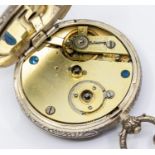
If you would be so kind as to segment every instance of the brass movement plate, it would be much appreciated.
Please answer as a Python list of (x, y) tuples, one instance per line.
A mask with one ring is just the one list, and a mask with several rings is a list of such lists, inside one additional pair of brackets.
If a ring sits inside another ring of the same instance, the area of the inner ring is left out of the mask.
[(37, 48), (29, 49), (25, 55), (17, 64), (15, 72), (15, 87), (18, 98), (27, 115), (39, 126), (57, 136), (68, 138), (85, 138), (92, 137), (100, 133), (104, 129), (109, 128), (112, 124), (114, 125), (119, 119), (122, 113), (129, 110), (134, 100), (140, 85), (141, 72), (140, 71), (140, 64), (135, 51), (133, 47), (123, 34), (110, 26), (99, 22), (88, 20), (73, 20), (59, 23), (53, 28), (47, 32), (47, 39)]

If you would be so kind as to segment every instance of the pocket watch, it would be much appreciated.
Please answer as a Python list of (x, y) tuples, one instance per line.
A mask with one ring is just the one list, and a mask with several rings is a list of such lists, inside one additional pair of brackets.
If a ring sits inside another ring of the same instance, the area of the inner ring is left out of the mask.
[(134, 48), (128, 39), (120, 32), (114, 28), (102, 22), (91, 20), (76, 19), (67, 21), (57, 21), (62, 19), (69, 10), (71, 6), (65, 5), (24, 5), (22, 6), (9, 6), (0, 19), (0, 67), (6, 67), (16, 63), (14, 77), (15, 91), (19, 102), (26, 115), (38, 126), (56, 136), (65, 138), (78, 139), (91, 138), (111, 128), (121, 122), (122, 124), (122, 130), (120, 133), (120, 148), (127, 148), (127, 135), (140, 132), (142, 122), (149, 122), (155, 125), (155, 118), (146, 114), (136, 117), (128, 114), (137, 96), (140, 89), (141, 79), (141, 72), (140, 61)]

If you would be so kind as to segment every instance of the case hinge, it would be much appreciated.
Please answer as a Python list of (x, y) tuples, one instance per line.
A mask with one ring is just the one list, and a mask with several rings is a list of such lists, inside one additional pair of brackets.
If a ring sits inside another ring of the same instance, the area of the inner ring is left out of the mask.
[(38, 48), (47, 38), (48, 37), (45, 32), (41, 31), (32, 39), (32, 44), (34, 48)]

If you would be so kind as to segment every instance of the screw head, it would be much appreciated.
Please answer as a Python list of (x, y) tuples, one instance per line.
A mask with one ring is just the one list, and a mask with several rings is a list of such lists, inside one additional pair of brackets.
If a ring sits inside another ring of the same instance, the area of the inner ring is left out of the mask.
[(76, 48), (83, 49), (87, 47), (89, 43), (88, 38), (87, 37), (82, 35), (79, 35), (73, 38), (73, 44), (75, 47)]
[(116, 46), (116, 43), (115, 42), (110, 40), (111, 41), (107, 41), (106, 44), (107, 48), (112, 49)]
[(52, 106), (48, 106), (45, 110), (46, 114), (51, 115), (55, 113), (55, 108)]
[(106, 98), (111, 99), (115, 96), (115, 95), (114, 91), (110, 90), (106, 91)]

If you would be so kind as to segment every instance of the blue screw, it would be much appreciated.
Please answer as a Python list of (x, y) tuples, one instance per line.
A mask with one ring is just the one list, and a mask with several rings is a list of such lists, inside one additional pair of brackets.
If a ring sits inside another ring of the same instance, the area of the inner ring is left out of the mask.
[(36, 56), (32, 56), (31, 58), (30, 56), (29, 63), (33, 65), (34, 65), (38, 63), (39, 62), (39, 58)]
[(128, 70), (124, 70), (121, 72), (121, 76), (124, 78), (128, 78), (130, 76), (130, 72)]

